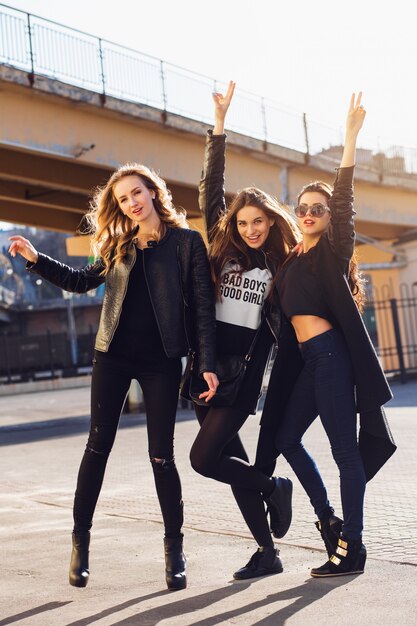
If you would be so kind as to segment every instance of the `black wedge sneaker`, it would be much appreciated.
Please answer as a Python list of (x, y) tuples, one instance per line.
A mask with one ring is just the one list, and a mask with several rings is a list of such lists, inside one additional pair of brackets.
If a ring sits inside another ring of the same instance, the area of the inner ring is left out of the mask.
[(282, 563), (279, 557), (279, 551), (273, 547), (266, 546), (268, 547), (260, 547), (251, 557), (247, 564), (232, 575), (235, 580), (243, 580), (280, 573), (283, 571)]
[(367, 553), (361, 539), (357, 540), (350, 540), (341, 534), (335, 551), (324, 565), (318, 568), (313, 568), (310, 573), (312, 577), (330, 577), (348, 575), (360, 574), (364, 572)]
[(326, 548), (329, 559), (335, 552), (338, 544), (338, 540), (342, 531), (343, 524), (343, 520), (334, 515), (334, 511), (332, 509), (329, 515), (324, 516), (314, 523), (320, 533)]

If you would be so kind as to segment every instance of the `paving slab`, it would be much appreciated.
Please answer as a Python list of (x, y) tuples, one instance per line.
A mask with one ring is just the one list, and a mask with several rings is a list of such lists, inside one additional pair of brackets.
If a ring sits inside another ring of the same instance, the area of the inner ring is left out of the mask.
[[(199, 426), (190, 411), (180, 411), (176, 432), (176, 457), (183, 484), (185, 507), (185, 543), (188, 562), (188, 589), (176, 593), (165, 590), (161, 517), (148, 458), (145, 417), (141, 415), (124, 415), (109, 463), (92, 533), (91, 558), (91, 579), (86, 589), (74, 589), (67, 583), (73, 497), (76, 475), (88, 432), (89, 388), (58, 390), (0, 398), (0, 535), (2, 574), (0, 585), (0, 624), (57, 625), (117, 624), (203, 626), (219, 624), (278, 626), (282, 624), (319, 626), (333, 622), (342, 625), (415, 625), (417, 621), (417, 479), (417, 383), (394, 387), (395, 399), (388, 407), (388, 415), (399, 449), (367, 488), (365, 515), (365, 541), (369, 553), (365, 575), (323, 580), (311, 579), (309, 569), (323, 563), (326, 557), (316, 530), (311, 506), (284, 459), (278, 460), (277, 473), (294, 478), (294, 520), (288, 535), (278, 543), (284, 567), (283, 574), (245, 582), (232, 581), (232, 573), (247, 561), (255, 548), (228, 487), (195, 474), (189, 464), (188, 453)], [(317, 420), (304, 440), (321, 469), (336, 509), (340, 511), (338, 476), (321, 424)], [(253, 459), (260, 416), (250, 418), (242, 430), (242, 437)]]

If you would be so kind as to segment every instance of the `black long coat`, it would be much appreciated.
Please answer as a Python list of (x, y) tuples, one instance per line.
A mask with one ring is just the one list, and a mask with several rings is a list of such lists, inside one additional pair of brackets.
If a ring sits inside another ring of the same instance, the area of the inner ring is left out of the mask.
[[(313, 256), (314, 268), (324, 301), (331, 312), (336, 325), (344, 335), (350, 353), (354, 374), (357, 411), (360, 415), (359, 446), (367, 480), (371, 479), (395, 451), (396, 447), (382, 406), (392, 398), (392, 394), (360, 314), (352, 296), (348, 281), (349, 265), (354, 249), (355, 234), (354, 230), (353, 189), (352, 183), (354, 167), (338, 169), (333, 195), (329, 202), (331, 217), (329, 228), (315, 247)], [(278, 353), (272, 371), (261, 421), (261, 428), (256, 457), (256, 465), (269, 473), (280, 451), (276, 435), (287, 402), (303, 364), (293, 329), (289, 322), (283, 325)]]

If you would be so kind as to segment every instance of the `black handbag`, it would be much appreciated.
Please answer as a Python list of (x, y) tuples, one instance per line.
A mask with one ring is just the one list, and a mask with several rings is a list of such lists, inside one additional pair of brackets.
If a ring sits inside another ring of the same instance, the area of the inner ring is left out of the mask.
[(198, 397), (207, 390), (207, 384), (202, 375), (199, 374), (199, 366), (197, 354), (193, 352), (189, 355), (187, 365), (182, 379), (180, 395), (184, 398), (191, 400), (197, 404), (203, 406), (226, 407), (233, 406), (238, 396), (245, 373), (253, 352), (260, 328), (259, 327), (245, 356), (237, 355), (221, 355), (217, 357), (215, 372), (219, 380), (219, 384), (216, 393), (210, 401), (206, 403), (205, 398)]

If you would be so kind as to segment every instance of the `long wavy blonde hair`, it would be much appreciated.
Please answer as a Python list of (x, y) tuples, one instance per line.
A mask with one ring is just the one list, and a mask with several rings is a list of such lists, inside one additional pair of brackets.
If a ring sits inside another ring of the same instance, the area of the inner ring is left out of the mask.
[(95, 255), (102, 258), (104, 264), (103, 275), (107, 274), (113, 264), (121, 263), (126, 258), (128, 250), (139, 231), (139, 225), (134, 223), (130, 218), (122, 213), (114, 193), (114, 187), (122, 178), (130, 176), (138, 176), (143, 184), (151, 191), (156, 192), (152, 203), (161, 221), (161, 229), (154, 235), (157, 240), (165, 234), (167, 228), (188, 228), (184, 209), (177, 209), (173, 204), (171, 194), (164, 180), (153, 170), (140, 163), (127, 163), (116, 170), (110, 177), (105, 185), (96, 189), (90, 203), (90, 210), (85, 216), (88, 225), (87, 232), (92, 235), (92, 248)]

